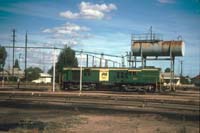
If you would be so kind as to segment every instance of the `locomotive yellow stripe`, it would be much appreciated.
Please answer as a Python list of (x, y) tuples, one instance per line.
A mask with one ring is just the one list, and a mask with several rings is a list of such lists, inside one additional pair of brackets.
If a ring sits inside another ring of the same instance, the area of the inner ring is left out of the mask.
[(154, 68), (156, 69), (141, 69), (144, 71), (157, 71), (159, 69)]
[[(80, 70), (80, 68), (63, 68), (63, 70)], [(84, 71), (84, 68), (83, 69)]]
[(131, 72), (142, 71), (141, 69), (139, 70), (135, 69), (131, 69), (127, 71)]
[[(148, 69), (144, 68), (142, 69), (138, 69), (124, 68), (82, 68), (82, 70), (86, 70), (84, 69), (88, 70), (86, 69), (95, 70), (105, 69), (106, 71), (106, 69), (111, 70), (120, 70), (133, 72), (136, 71), (157, 71), (158, 69), (157, 68), (153, 69)], [(76, 68), (63, 68), (63, 70), (80, 70), (80, 68), (78, 67)]]

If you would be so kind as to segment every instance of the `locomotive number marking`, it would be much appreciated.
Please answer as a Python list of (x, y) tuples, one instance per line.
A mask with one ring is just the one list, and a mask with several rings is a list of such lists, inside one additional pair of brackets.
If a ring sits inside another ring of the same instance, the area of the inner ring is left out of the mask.
[(99, 81), (109, 81), (109, 70), (107, 69), (100, 69), (99, 76)]

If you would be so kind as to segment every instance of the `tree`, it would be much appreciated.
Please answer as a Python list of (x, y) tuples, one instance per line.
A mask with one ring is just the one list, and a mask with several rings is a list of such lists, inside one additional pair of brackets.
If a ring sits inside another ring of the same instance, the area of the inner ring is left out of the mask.
[[(60, 81), (59, 80), (59, 74), (61, 74), (63, 69), (63, 67), (78, 67), (78, 61), (75, 55), (75, 51), (71, 49), (72, 48), (66, 46), (60, 53), (58, 57), (58, 60), (56, 64), (56, 82)], [(52, 75), (53, 73), (53, 69), (51, 66), (51, 69), (49, 69), (48, 73)]]
[(40, 73), (44, 72), (38, 67), (30, 67), (25, 70), (27, 74), (27, 80), (30, 81), (37, 79), (40, 77)]
[(7, 55), (7, 53), (5, 47), (0, 46), (0, 71), (2, 71), (5, 64), (6, 59)]
[(60, 53), (58, 57), (58, 62), (56, 64), (56, 70), (57, 68), (58, 72), (62, 72), (64, 66), (65, 67), (76, 67), (78, 66), (78, 62), (76, 57), (75, 56), (75, 51), (73, 50), (69, 47), (65, 47)]
[[(192, 78), (192, 83), (196, 85), (196, 86), (200, 87), (200, 75), (195, 76), (197, 77)], [(199, 89), (200, 89), (200, 88), (199, 88)]]
[(170, 72), (172, 70), (170, 68), (166, 68), (165, 71), (166, 72)]
[(13, 67), (15, 68), (19, 68), (20, 70), (19, 62), (17, 58), (15, 61), (15, 63)]
[(185, 76), (181, 76), (180, 79), (180, 83), (185, 84), (190, 84), (190, 77), (189, 76), (183, 77)]

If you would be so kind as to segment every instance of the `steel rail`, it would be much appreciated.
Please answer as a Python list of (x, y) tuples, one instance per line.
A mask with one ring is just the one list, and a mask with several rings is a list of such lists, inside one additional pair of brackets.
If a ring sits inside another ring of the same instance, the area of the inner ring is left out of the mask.
[(79, 104), (88, 104), (101, 105), (120, 106), (136, 107), (143, 108), (151, 108), (164, 109), (168, 109), (176, 111), (186, 111), (199, 112), (200, 110), (200, 109), (199, 105), (192, 105), (177, 103), (163, 103), (154, 101), (132, 101), (128, 100), (110, 99), (101, 99), (87, 98), (87, 99), (79, 97), (75, 98), (67, 97), (56, 97), (52, 98), (46, 97), (34, 97), (16, 96), (9, 96), (5, 97), (0, 97), (1, 100), (13, 100), (15, 101), (20, 100), (40, 102), (53, 102), (58, 103)]
[[(100, 99), (107, 100), (130, 101), (134, 101), (151, 102), (168, 103), (176, 103), (192, 105), (199, 105), (200, 103), (200, 102), (198, 99), (198, 97), (183, 97), (183, 98), (179, 96), (177, 97), (172, 96), (171, 98), (169, 96), (161, 95), (156, 95), (152, 97), (151, 97), (147, 95), (115, 95), (117, 94), (109, 95), (104, 94), (100, 95), (86, 94), (81, 95), (81, 97), (75, 94), (56, 94), (41, 92), (28, 92), (24, 93), (12, 92), (1, 92), (0, 94), (0, 98), (13, 97), (24, 97), (24, 98), (28, 97), (49, 98), (49, 99), (56, 98), (74, 98), (81, 99), (79, 98), (90, 99)], [(172, 97), (174, 99), (171, 99)]]

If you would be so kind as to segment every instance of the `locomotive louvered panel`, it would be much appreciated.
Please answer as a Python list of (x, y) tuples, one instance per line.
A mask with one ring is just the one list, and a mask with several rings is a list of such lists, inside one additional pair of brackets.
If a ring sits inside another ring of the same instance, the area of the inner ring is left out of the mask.
[(76, 70), (72, 71), (72, 80), (75, 81), (79, 81), (80, 79), (80, 71)]

